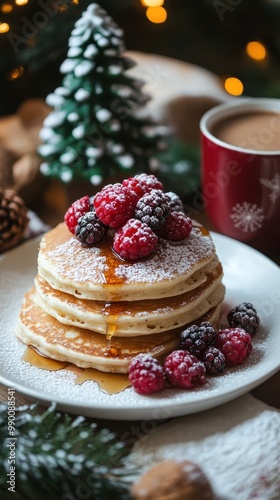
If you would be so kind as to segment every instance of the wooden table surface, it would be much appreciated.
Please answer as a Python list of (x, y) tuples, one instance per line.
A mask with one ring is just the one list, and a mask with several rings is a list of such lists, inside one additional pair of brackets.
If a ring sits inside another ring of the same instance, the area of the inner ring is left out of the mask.
[[(37, 207), (36, 212), (43, 221), (51, 226), (55, 225), (63, 219), (63, 216), (68, 205), (67, 199), (64, 192), (58, 184), (52, 183), (45, 191), (43, 200), (39, 207)], [(276, 408), (280, 409), (280, 371), (279, 371), (251, 392), (256, 398)], [(195, 218), (198, 220), (211, 230), (215, 229), (208, 220), (207, 215), (203, 212)], [(17, 392), (16, 395), (16, 405), (28, 404), (32, 400)], [(0, 402), (7, 403), (7, 387), (0, 384)], [(274, 261), (280, 264), (280, 256), (275, 256)], [(40, 405), (40, 409), (43, 411), (44, 407)], [(117, 424), (121, 427), (121, 423)]]

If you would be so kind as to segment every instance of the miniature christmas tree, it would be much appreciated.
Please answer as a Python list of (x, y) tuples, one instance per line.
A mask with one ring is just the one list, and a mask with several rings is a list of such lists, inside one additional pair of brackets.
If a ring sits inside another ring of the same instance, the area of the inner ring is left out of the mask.
[(41, 170), (44, 175), (56, 177), (66, 183), (76, 179), (85, 179), (96, 185), (109, 178), (130, 170), (132, 175), (155, 168), (157, 163), (156, 157), (158, 152), (164, 148), (165, 127), (155, 123), (148, 117), (143, 116), (143, 109), (149, 98), (141, 89), (144, 83), (124, 73), (136, 63), (124, 56), (123, 32), (106, 12), (98, 4), (91, 4), (76, 23), (68, 42), (69, 48), (66, 60), (62, 63), (60, 70), (64, 77), (61, 86), (46, 98), (46, 103), (54, 108), (45, 120), (41, 132), (42, 143), (39, 148), (39, 153), (45, 160), (41, 165)]

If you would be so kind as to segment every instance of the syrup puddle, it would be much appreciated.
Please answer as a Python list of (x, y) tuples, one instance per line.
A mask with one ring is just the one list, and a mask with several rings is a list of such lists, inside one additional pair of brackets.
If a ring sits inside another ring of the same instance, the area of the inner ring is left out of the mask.
[(92, 380), (98, 383), (100, 389), (110, 394), (118, 393), (122, 391), (131, 385), (129, 381), (128, 376), (124, 374), (118, 374), (106, 373), (90, 368), (88, 369), (84, 369), (82, 373), (78, 377), (75, 381), (75, 384), (81, 384), (87, 380)]
[(54, 371), (65, 369), (77, 375), (75, 382), (75, 384), (80, 385), (86, 381), (91, 380), (97, 383), (100, 389), (108, 394), (115, 394), (121, 392), (131, 385), (128, 378), (128, 375), (124, 374), (120, 374), (106, 373), (90, 368), (85, 369), (77, 367), (76, 365), (51, 359), (40, 354), (32, 347), (28, 347), (25, 351), (22, 357), (22, 361), (43, 370)]

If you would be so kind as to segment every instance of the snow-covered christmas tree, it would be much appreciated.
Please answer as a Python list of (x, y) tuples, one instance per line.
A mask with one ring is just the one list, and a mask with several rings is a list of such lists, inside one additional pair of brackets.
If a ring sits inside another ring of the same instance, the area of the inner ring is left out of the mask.
[(144, 113), (145, 105), (149, 98), (142, 90), (144, 82), (130, 76), (125, 72), (136, 64), (124, 55), (123, 32), (106, 12), (97, 4), (91, 4), (76, 23), (69, 39), (69, 48), (66, 60), (61, 64), (60, 71), (64, 76), (61, 85), (46, 97), (46, 103), (53, 108), (45, 120), (40, 135), (42, 143), (37, 151), (44, 160), (41, 165), (43, 175), (55, 177), (66, 183), (76, 179), (84, 179), (97, 186), (105, 180), (123, 172), (126, 177), (129, 169), (132, 175), (138, 172), (151, 171), (157, 164), (156, 155), (164, 149), (166, 128), (156, 123)]

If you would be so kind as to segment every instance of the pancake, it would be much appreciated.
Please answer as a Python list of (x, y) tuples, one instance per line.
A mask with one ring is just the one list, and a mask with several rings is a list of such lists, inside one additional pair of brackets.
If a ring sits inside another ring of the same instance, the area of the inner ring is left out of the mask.
[(196, 277), (196, 272), (201, 270), (215, 258), (215, 247), (209, 232), (199, 225), (195, 225), (189, 237), (179, 242), (174, 242), (160, 239), (155, 251), (145, 259), (134, 262), (121, 261), (111, 249), (112, 241), (109, 235), (104, 242), (92, 247), (84, 247), (79, 242), (69, 231), (63, 222), (45, 235), (41, 241), (38, 258), (38, 274), (43, 278), (55, 289), (83, 299), (98, 300), (109, 302), (131, 301), (172, 297), (184, 293), (197, 286)]
[[(34, 287), (25, 296), (20, 313), (16, 334), (19, 339), (27, 345), (33, 347), (41, 354), (56, 360), (69, 362), (83, 368), (94, 368), (103, 372), (118, 373), (127, 373), (130, 361), (140, 353), (147, 353), (159, 359), (178, 347), (181, 328), (153, 335), (129, 338), (113, 337), (109, 343), (105, 336), (95, 332), (75, 327), (70, 327), (61, 323), (42, 310), (34, 301)], [(199, 318), (196, 322), (206, 321), (217, 322), (220, 310), (218, 306), (208, 311), (206, 315)]]
[(92, 330), (108, 336), (132, 337), (136, 336), (154, 334), (180, 327), (195, 320), (220, 303), (224, 296), (224, 287), (221, 283), (223, 275), (221, 264), (215, 259), (216, 266), (205, 271), (205, 281), (199, 286), (192, 290), (174, 297), (151, 300), (115, 302), (111, 303), (78, 298), (54, 289), (41, 277), (37, 276), (35, 280), (36, 292), (34, 300), (43, 310), (64, 324)]

